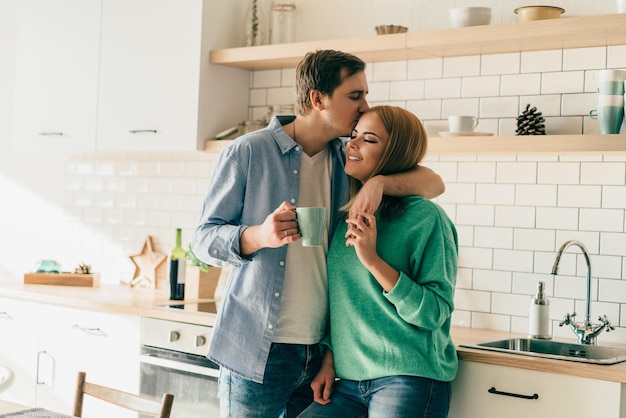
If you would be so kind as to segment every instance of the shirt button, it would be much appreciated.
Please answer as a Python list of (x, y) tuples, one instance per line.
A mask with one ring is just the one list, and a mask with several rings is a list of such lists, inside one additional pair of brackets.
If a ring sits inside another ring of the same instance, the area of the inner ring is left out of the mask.
[(284, 261), (280, 261), (279, 264), (281, 267), (284, 266), (285, 266), (285, 262)]
[(298, 146), (296, 146), (295, 149), (295, 151), (299, 152), (300, 151), (300, 147)]
[(280, 293), (279, 292), (275, 292), (274, 296), (277, 297), (281, 296), (280, 295)]
[(274, 325), (273, 327), (273, 324), (268, 324), (268, 329), (273, 329)]
[(290, 202), (293, 204), (295, 204), (296, 200), (297, 199), (292, 198), (291, 200), (290, 198)]
[(298, 174), (298, 170), (293, 170), (293, 174), (296, 175)]

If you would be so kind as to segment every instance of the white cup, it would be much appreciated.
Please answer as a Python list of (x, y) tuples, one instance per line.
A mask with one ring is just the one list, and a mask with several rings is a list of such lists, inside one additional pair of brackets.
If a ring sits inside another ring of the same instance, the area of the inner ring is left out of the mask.
[(449, 130), (451, 132), (470, 132), (475, 129), (479, 122), (477, 118), (472, 116), (458, 116), (448, 116)]

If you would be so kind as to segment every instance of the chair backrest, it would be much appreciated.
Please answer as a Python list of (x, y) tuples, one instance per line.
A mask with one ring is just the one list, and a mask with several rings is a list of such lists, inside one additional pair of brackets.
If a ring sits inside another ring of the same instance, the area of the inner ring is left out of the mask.
[(73, 415), (77, 417), (82, 417), (83, 401), (85, 393), (91, 396), (132, 411), (161, 418), (169, 418), (171, 411), (174, 398), (174, 395), (170, 393), (165, 393), (162, 398), (161, 402), (111, 388), (88, 382), (86, 382), (86, 372), (79, 372), (76, 389)]

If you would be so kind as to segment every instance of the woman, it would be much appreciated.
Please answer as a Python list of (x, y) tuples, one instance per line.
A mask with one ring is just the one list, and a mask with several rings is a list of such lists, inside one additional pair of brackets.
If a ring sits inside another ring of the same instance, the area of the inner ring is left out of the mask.
[[(334, 417), (404, 418), (409, 417), (447, 417), (450, 399), (450, 381), (455, 377), (458, 366), (455, 347), (450, 336), (450, 323), (457, 269), (457, 235), (454, 225), (438, 205), (421, 197), (395, 198), (385, 195), (376, 216), (361, 212), (356, 219), (348, 219), (336, 229), (328, 255), (330, 314), (330, 334), (325, 342), (326, 350), (323, 367), (312, 383), (316, 402), (301, 414), (299, 418)], [(346, 172), (351, 178), (351, 197), (355, 196), (362, 184), (375, 175), (401, 172), (416, 167), (426, 152), (427, 136), (419, 118), (403, 109), (386, 105), (372, 108), (361, 117), (346, 148)], [(344, 209), (349, 210), (350, 202)]]

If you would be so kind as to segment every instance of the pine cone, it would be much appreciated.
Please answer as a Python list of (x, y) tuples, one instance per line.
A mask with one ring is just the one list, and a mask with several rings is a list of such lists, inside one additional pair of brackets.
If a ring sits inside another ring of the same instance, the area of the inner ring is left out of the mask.
[(85, 263), (81, 261), (81, 263), (75, 269), (75, 273), (80, 274), (90, 274), (91, 272), (91, 266), (86, 264)]
[(546, 135), (545, 128), (545, 119), (542, 115), (542, 112), (538, 112), (536, 107), (531, 107), (528, 103), (525, 109), (517, 118), (517, 124), (516, 135)]

